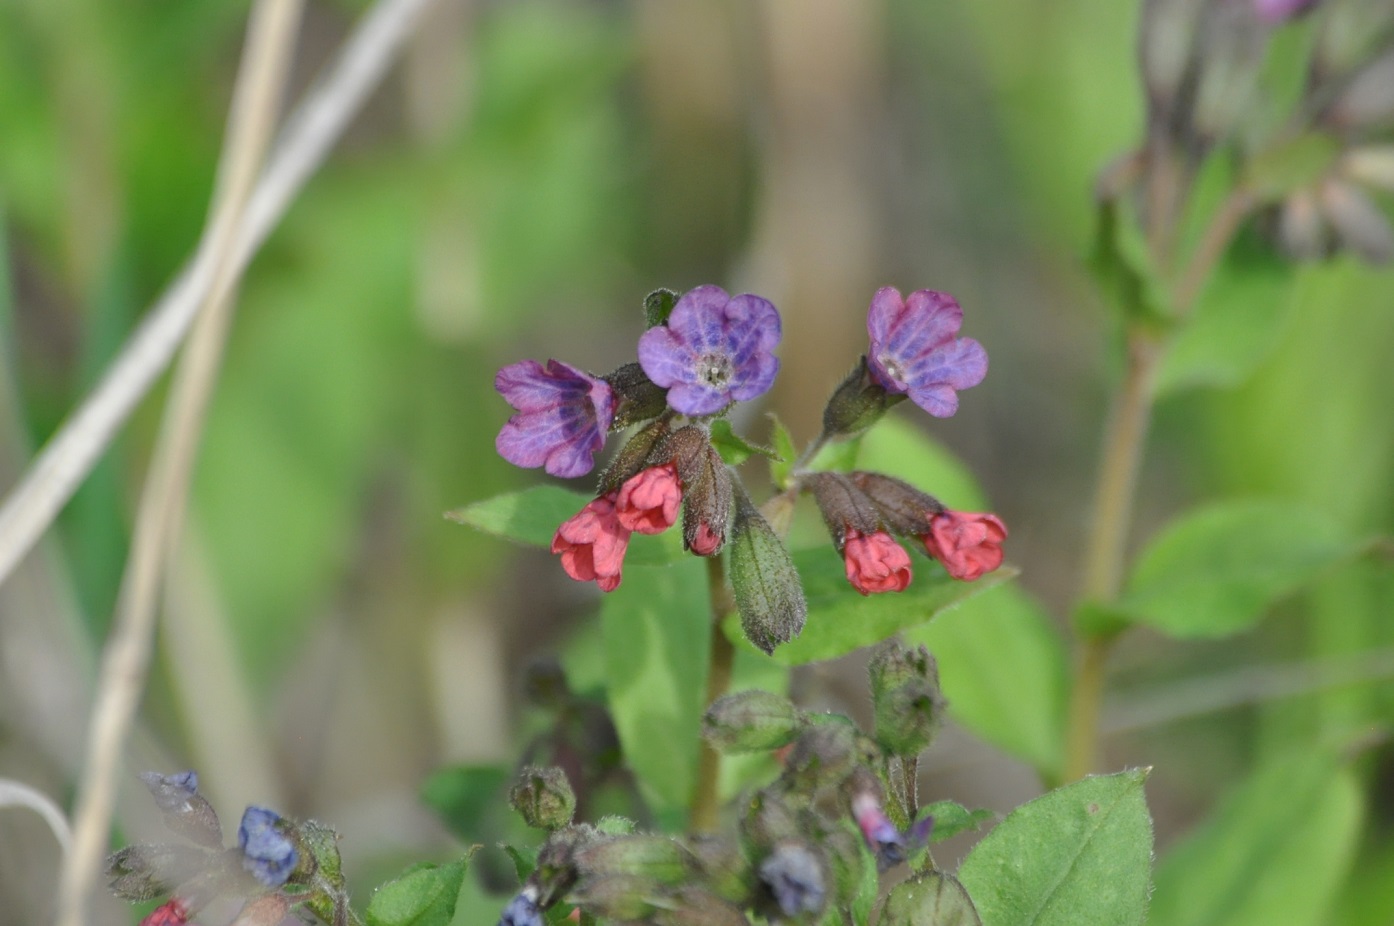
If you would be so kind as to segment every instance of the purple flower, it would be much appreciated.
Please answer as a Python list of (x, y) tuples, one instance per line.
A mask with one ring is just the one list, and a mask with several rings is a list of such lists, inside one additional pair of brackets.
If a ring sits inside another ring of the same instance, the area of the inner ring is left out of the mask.
[(665, 325), (651, 327), (639, 340), (638, 353), (643, 372), (657, 385), (668, 389), (668, 406), (685, 415), (698, 416), (715, 413), (733, 401), (751, 400), (769, 390), (780, 364), (772, 352), (781, 338), (780, 315), (769, 301), (748, 293), (732, 297), (716, 285), (703, 285), (687, 292), (679, 299)]
[(614, 415), (615, 393), (607, 382), (556, 360), (549, 360), (545, 369), (538, 361), (526, 360), (502, 368), (495, 377), (495, 389), (519, 412), (509, 419), (496, 438), (496, 450), (509, 462), (524, 468), (544, 466), (547, 473), (564, 478), (578, 477), (590, 471), (594, 464), (594, 456), (602, 447)]
[(1269, 23), (1276, 24), (1281, 23), (1296, 16), (1315, 4), (1316, 0), (1253, 0), (1253, 7), (1259, 18)]
[(245, 811), (239, 827), (238, 844), (243, 854), (243, 865), (260, 883), (275, 889), (286, 883), (297, 863), (298, 855), (294, 845), (280, 826), (282, 818), (272, 810), (249, 805)]
[(822, 910), (826, 896), (823, 874), (817, 859), (809, 849), (799, 843), (783, 843), (761, 863), (759, 870), (760, 878), (769, 889), (782, 913), (787, 917), (794, 917), (806, 912), (816, 914)]
[(973, 339), (955, 337), (962, 323), (962, 309), (950, 294), (928, 290), (915, 291), (905, 300), (895, 288), (883, 287), (872, 297), (867, 320), (871, 346), (867, 360), (872, 379), (891, 393), (908, 395), (915, 404), (936, 417), (950, 417), (956, 412), (958, 403), (955, 391), (972, 387), (982, 381), (987, 371), (987, 355), (981, 345)]

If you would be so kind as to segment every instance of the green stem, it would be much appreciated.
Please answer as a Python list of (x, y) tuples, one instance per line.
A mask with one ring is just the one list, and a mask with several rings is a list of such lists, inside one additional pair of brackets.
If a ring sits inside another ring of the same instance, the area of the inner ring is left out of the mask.
[[(1121, 592), (1138, 477), (1155, 397), (1156, 378), (1171, 343), (1136, 325), (1129, 336), (1127, 370), (1121, 391), (1116, 398), (1103, 445), (1079, 601), (1103, 604), (1115, 603)], [(1069, 705), (1064, 780), (1077, 780), (1095, 768), (1098, 748), (1099, 719), (1108, 660), (1117, 632), (1085, 633), (1076, 642), (1074, 681)], [(1242, 187), (1233, 191), (1213, 216), (1185, 267), (1177, 276), (1173, 317), (1179, 321), (1189, 318), (1204, 287), (1255, 203), (1254, 198)]]
[[(707, 557), (708, 586), (712, 612), (709, 666), (705, 702), (708, 706), (727, 692), (730, 686), (735, 649), (722, 628), (723, 621), (737, 609), (726, 580), (723, 556)], [(699, 746), (697, 777), (691, 808), (690, 825), (694, 832), (711, 832), (717, 829), (719, 821), (719, 791), (720, 756), (704, 739)]]

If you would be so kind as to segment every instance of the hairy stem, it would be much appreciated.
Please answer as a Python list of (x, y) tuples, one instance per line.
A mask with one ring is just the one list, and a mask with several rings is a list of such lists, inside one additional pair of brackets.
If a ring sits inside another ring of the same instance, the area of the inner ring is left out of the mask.
[[(735, 649), (721, 628), (724, 620), (737, 609), (727, 584), (723, 556), (716, 555), (706, 558), (712, 617), (709, 667), (705, 703), (709, 705), (726, 693), (730, 686)], [(692, 803), (690, 823), (692, 831), (711, 832), (717, 829), (719, 821), (719, 801), (718, 784), (720, 768), (720, 755), (703, 739), (700, 744), (697, 776)]]

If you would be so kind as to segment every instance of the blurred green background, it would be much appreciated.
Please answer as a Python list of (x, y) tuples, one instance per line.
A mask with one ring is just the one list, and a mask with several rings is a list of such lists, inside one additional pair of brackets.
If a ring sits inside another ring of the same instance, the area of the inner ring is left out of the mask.
[[(993, 362), (951, 421), (914, 419), (965, 461), (1012, 530), (1008, 557), (1060, 627), (1073, 597), (1102, 418), (1118, 366), (1109, 315), (1085, 273), (1094, 173), (1140, 135), (1134, 4), (1109, 0), (582, 2), (439, 2), (396, 69), (254, 261), (246, 278), (196, 475), (191, 517), (117, 816), (125, 834), (153, 836), (157, 825), (134, 771), (194, 767), (228, 821), (250, 801), (336, 825), (359, 894), (412, 859), (450, 856), (460, 846), (417, 798), (422, 780), (445, 763), (510, 763), (519, 751), (519, 669), (595, 619), (593, 590), (568, 582), (550, 559), (443, 521), (444, 510), (544, 478), (503, 464), (491, 442), (510, 411), (491, 389), (495, 369), (520, 357), (557, 358), (599, 372), (631, 360), (645, 292), (711, 282), (768, 296), (784, 315), (783, 372), (767, 403), (802, 441), (814, 436), (824, 398), (857, 358), (869, 295), (880, 285), (952, 291)], [(7, 488), (96, 378), (193, 249), (207, 206), (248, 4), (206, 1), (11, 0), (0, 9), (0, 488)], [(1181, 645), (1141, 630), (1122, 645), (1106, 714), (1105, 765), (1156, 765), (1148, 790), (1163, 852), (1235, 782), (1310, 743), (1334, 744), (1354, 757), (1349, 823), (1327, 841), (1339, 857), (1311, 922), (1387, 924), (1394, 915), (1388, 727), (1394, 712), (1394, 581), (1386, 564), (1363, 561), (1336, 570), (1242, 637)], [(1178, 390), (1161, 404), (1140, 489), (1139, 541), (1189, 503), (1231, 495), (1289, 498), (1328, 511), (1355, 535), (1394, 529), (1394, 277), (1344, 258), (1307, 270), (1257, 321), (1262, 350), (1217, 389)], [(122, 433), (36, 553), (0, 591), (0, 772), (68, 802), (79, 765), (95, 656), (108, 628), (163, 394), (158, 389)], [(925, 760), (934, 796), (1005, 811), (1040, 789), (1023, 760), (957, 726)], [(58, 853), (40, 822), (9, 809), (0, 812), (0, 922), (47, 919)], [(367, 4), (324, 0), (307, 4), (293, 83), (302, 90)], [(855, 666), (805, 669), (794, 689), (809, 703), (863, 711), (864, 686)], [(1048, 690), (1063, 692), (1064, 647), (1045, 640)], [(1007, 675), (1001, 701), (1055, 713)], [(989, 641), (961, 658), (984, 661), (1021, 641)], [(108, 901), (97, 922), (132, 922), (124, 904)], [(485, 899), (456, 922), (484, 922), (498, 903)]]

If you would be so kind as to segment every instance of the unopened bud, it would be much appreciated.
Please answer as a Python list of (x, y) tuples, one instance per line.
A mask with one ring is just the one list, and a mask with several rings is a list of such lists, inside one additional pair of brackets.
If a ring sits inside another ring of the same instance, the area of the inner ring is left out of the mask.
[[(660, 418), (638, 430), (620, 450), (600, 475), (597, 494), (602, 496), (618, 490), (627, 480), (652, 465), (651, 459), (657, 446), (668, 434), (670, 429), (667, 420)], [(664, 459), (652, 462), (668, 462)]]
[(1279, 218), (1278, 233), (1283, 250), (1289, 257), (1299, 261), (1315, 261), (1326, 256), (1328, 245), (1327, 227), (1314, 192), (1307, 190), (1297, 190), (1283, 202)]
[(703, 716), (702, 731), (704, 738), (721, 753), (734, 754), (764, 751), (778, 748), (792, 742), (805, 725), (803, 713), (786, 698), (771, 692), (755, 689), (726, 695), (713, 702)]
[(649, 921), (654, 926), (749, 926), (749, 921), (740, 907), (700, 887), (689, 885), (677, 888), (668, 899), (669, 903), (655, 911)]
[(805, 794), (813, 794), (826, 788), (838, 787), (861, 765), (875, 758), (875, 747), (860, 734), (852, 724), (844, 722), (824, 722), (810, 726), (799, 735), (787, 757), (783, 780), (793, 789)]
[(687, 468), (688, 472), (684, 475), (682, 464), (679, 460), (679, 476), (684, 492), (683, 527), (684, 547), (701, 556), (710, 556), (720, 551), (726, 541), (733, 502), (732, 477), (719, 453), (711, 444), (707, 444), (703, 454)]
[(865, 851), (859, 838), (845, 827), (838, 827), (828, 831), (819, 838), (818, 845), (827, 861), (831, 876), (832, 903), (839, 907), (850, 905), (862, 889), (866, 868)]
[(885, 522), (875, 503), (845, 474), (830, 472), (816, 472), (802, 477), (804, 483), (812, 493), (837, 550), (842, 553), (849, 530), (862, 535), (869, 535), (885, 529)]
[(1256, 87), (1270, 32), (1256, 17), (1249, 0), (1215, 0), (1205, 6), (1197, 36), (1197, 52), (1200, 68), (1191, 129), (1199, 141), (1209, 145), (1230, 136), (1247, 111)]
[(654, 884), (677, 884), (689, 878), (695, 865), (695, 860), (683, 846), (669, 837), (658, 835), (633, 835), (595, 841), (577, 850), (574, 861), (583, 878), (608, 878), (614, 876), (638, 877)]
[(1191, 59), (1197, 21), (1203, 0), (1145, 0), (1142, 11), (1138, 44), (1141, 70), (1152, 111), (1151, 121), (1158, 126), (1175, 124), (1177, 110), (1180, 105), (1180, 93)]
[(289, 912), (291, 901), (281, 892), (267, 893), (248, 901), (239, 912), (237, 916), (229, 926), (276, 926), (281, 923)]
[(887, 897), (879, 922), (885, 926), (981, 926), (981, 920), (967, 891), (953, 875), (937, 870), (919, 872), (897, 885)]
[(780, 844), (759, 866), (760, 879), (767, 888), (779, 911), (786, 917), (795, 917), (805, 914), (817, 915), (823, 910), (827, 898), (826, 877), (822, 862), (812, 849), (802, 842), (791, 841)]
[(610, 427), (610, 431), (617, 431), (636, 423), (659, 417), (666, 409), (666, 390), (652, 382), (637, 361), (624, 365), (602, 378), (612, 387), (618, 399)]
[(700, 834), (689, 838), (686, 844), (688, 850), (695, 859), (702, 883), (707, 885), (719, 896), (728, 901), (739, 903), (747, 898), (752, 886), (750, 865), (736, 841), (728, 836), (711, 834)]
[(1335, 230), (1342, 244), (1368, 262), (1378, 264), (1386, 263), (1394, 253), (1394, 231), (1384, 213), (1362, 192), (1350, 184), (1332, 180), (1322, 185), (1319, 195), (1322, 210)]
[(865, 355), (856, 367), (834, 391), (825, 408), (823, 418), (823, 433), (828, 438), (850, 438), (863, 433), (880, 419), (889, 408), (906, 398), (905, 394), (892, 394), (871, 378)]
[(920, 536), (928, 532), (931, 517), (946, 512), (945, 506), (934, 497), (901, 480), (879, 473), (858, 471), (847, 475), (851, 480), (874, 504), (886, 527), (892, 533), (901, 535)]
[(752, 794), (741, 819), (741, 833), (748, 850), (755, 856), (772, 851), (776, 845), (796, 838), (800, 832), (798, 815), (794, 807), (789, 804), (789, 793), (774, 787), (769, 787)]
[(502, 912), (497, 926), (544, 926), (546, 921), (537, 903), (538, 896), (536, 888), (529, 885), (511, 899)]
[(222, 848), (223, 842), (221, 827), (217, 815), (207, 800), (197, 793), (198, 778), (194, 771), (187, 771), (168, 776), (146, 771), (140, 775), (162, 813), (164, 825), (173, 832), (201, 845), (211, 848)]
[(937, 667), (934, 659), (923, 645), (908, 649), (893, 639), (880, 646), (870, 660), (869, 671), (874, 713), (875, 739), (891, 754), (908, 757), (916, 756), (929, 745), (941, 722), (945, 703), (940, 690)]
[(730, 581), (745, 635), (749, 641), (769, 655), (777, 645), (790, 641), (802, 631), (807, 615), (807, 606), (800, 580), (791, 557), (781, 540), (738, 484), (733, 485), (736, 509), (729, 543)]
[(1367, 65), (1345, 87), (1335, 101), (1323, 115), (1323, 121), (1342, 131), (1381, 128), (1394, 120), (1394, 50), (1389, 50)]
[(561, 768), (555, 766), (543, 767), (528, 766), (524, 768), (517, 782), (509, 792), (509, 802), (530, 827), (548, 830), (555, 830), (570, 824), (576, 807), (576, 799), (565, 773)]
[(173, 846), (141, 844), (127, 847), (109, 856), (106, 862), (105, 873), (110, 878), (109, 887), (119, 898), (134, 902), (142, 902), (167, 894), (176, 886), (195, 874), (203, 863), (185, 848)]
[(605, 922), (646, 922), (657, 908), (656, 901), (661, 901), (663, 894), (662, 886), (647, 878), (636, 875), (609, 875), (582, 878), (568, 896), (568, 901), (576, 903), (586, 914)]

